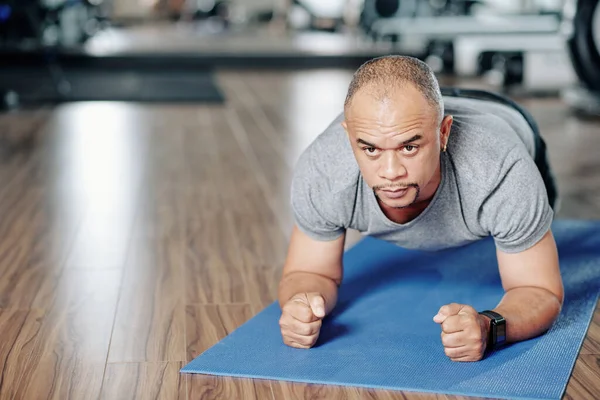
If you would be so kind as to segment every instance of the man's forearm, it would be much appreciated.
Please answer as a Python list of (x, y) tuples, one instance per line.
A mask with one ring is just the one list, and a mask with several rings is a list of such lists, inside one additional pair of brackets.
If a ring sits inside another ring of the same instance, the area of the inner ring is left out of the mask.
[(543, 333), (548, 330), (559, 315), (562, 305), (562, 300), (559, 300), (554, 294), (547, 290), (533, 287), (519, 287), (507, 291), (499, 304), (494, 310), (503, 316), (506, 320), (506, 326), (507, 342), (517, 342), (535, 337)]
[(326, 315), (334, 308), (337, 301), (338, 286), (335, 281), (327, 277), (313, 273), (301, 272), (293, 272), (284, 276), (281, 281), (279, 287), (279, 302), (281, 307), (292, 297), (299, 293), (305, 293), (316, 292), (321, 294), (325, 301)]

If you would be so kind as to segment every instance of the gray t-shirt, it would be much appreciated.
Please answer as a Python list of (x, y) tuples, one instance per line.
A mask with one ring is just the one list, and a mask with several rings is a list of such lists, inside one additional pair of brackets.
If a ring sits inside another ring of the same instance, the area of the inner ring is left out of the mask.
[(299, 228), (312, 238), (323, 241), (333, 240), (350, 228), (405, 248), (435, 251), (464, 245), (492, 235), (499, 250), (513, 254), (528, 249), (540, 240), (550, 227), (553, 217), (545, 186), (533, 159), (535, 150), (533, 131), (519, 112), (510, 107), (495, 102), (452, 97), (446, 97), (444, 101), (445, 113), (454, 116), (454, 121), (446, 152), (441, 155), (441, 183), (427, 208), (413, 220), (404, 224), (398, 224), (388, 219), (381, 209), (372, 190), (363, 179), (345, 131), (341, 125), (343, 115), (339, 116), (302, 154), (296, 166), (291, 189), (291, 203), (295, 221)]

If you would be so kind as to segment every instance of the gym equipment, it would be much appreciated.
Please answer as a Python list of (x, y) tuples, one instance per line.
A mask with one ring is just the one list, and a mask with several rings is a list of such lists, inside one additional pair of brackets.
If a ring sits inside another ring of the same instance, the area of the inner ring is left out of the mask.
[(466, 16), (471, 15), (471, 11), (474, 5), (478, 4), (480, 0), (431, 0), (427, 1), (419, 0), (365, 0), (361, 14), (361, 27), (376, 40), (383, 38), (391, 38), (393, 42), (402, 32), (397, 31), (398, 23), (404, 23), (409, 20), (420, 20), (420, 18), (459, 16)]
[(564, 38), (557, 32), (551, 33), (521, 34), (510, 33), (480, 36), (466, 35), (457, 36), (453, 41), (454, 51), (454, 72), (460, 76), (484, 76), (494, 85), (505, 90), (511, 90), (518, 87), (530, 93), (541, 93), (556, 92), (567, 86), (576, 82), (577, 78), (574, 73), (570, 60), (565, 50)]
[(555, 32), (524, 35), (512, 34), (477, 36), (460, 35), (454, 39), (455, 73), (464, 76), (483, 75), (489, 78), (491, 82), (506, 90), (517, 90), (528, 93), (559, 93), (562, 97), (573, 109), (600, 116), (600, 8), (598, 0), (569, 0), (565, 5), (559, 27)]
[(393, 34), (411, 36), (423, 35), (433, 39), (451, 39), (457, 36), (467, 34), (474, 35), (514, 33), (527, 33), (556, 32), (559, 27), (560, 20), (555, 15), (470, 15), (466, 16), (423, 17), (413, 18), (406, 17), (386, 19), (382, 19), (374, 23), (371, 29), (377, 36), (384, 37)]
[(373, 2), (375, 10), (379, 16), (383, 18), (387, 18), (391, 17), (399, 10), (400, 4), (400, 0), (377, 0)]
[(430, 253), (405, 250), (391, 244), (368, 237), (344, 254), (345, 273), (336, 309), (324, 320), (317, 346), (308, 350), (296, 349), (283, 345), (278, 324), (281, 309), (275, 302), (185, 366), (181, 372), (302, 382), (498, 398), (530, 398), (561, 399), (597, 303), (600, 284), (600, 221), (554, 221), (553, 230), (559, 249), (561, 271), (565, 288), (565, 302), (559, 318), (548, 332), (536, 338), (513, 344), (487, 354), (483, 360), (473, 363), (452, 362), (446, 357), (440, 338), (440, 328), (432, 319), (442, 305), (454, 302), (470, 305), (480, 311), (493, 308), (504, 294), (499, 277), (494, 242), (490, 238), (456, 249)]
[[(365, 15), (371, 16), (363, 18), (363, 26), (368, 25), (367, 32), (375, 41), (390, 41), (397, 44), (398, 49), (415, 51), (419, 47), (426, 50), (426, 62), (437, 72), (454, 72), (454, 62), (460, 62), (459, 58), (464, 57), (456, 48), (456, 40), (463, 37), (484, 40), (490, 36), (543, 34), (556, 35), (560, 25), (560, 19), (556, 13), (547, 12), (540, 14), (504, 14), (484, 12), (485, 1), (441, 1), (417, 2), (413, 1), (402, 2), (390, 18), (380, 14), (374, 18), (377, 3), (365, 3)], [(478, 56), (474, 60), (468, 59), (461, 64), (477, 65)], [(506, 44), (518, 45), (519, 42)], [(478, 11), (474, 12), (475, 5)]]
[(568, 52), (575, 71), (582, 84), (565, 89), (562, 94), (564, 100), (577, 110), (596, 115), (600, 115), (600, 0), (570, 0), (565, 4), (563, 32), (567, 38)]
[(108, 23), (103, 7), (104, 0), (0, 0), (0, 45), (7, 47), (33, 48), (54, 46), (69, 47), (81, 45)]
[(77, 69), (73, 68), (44, 70), (30, 67), (10, 70), (4, 69), (0, 77), (0, 91), (5, 93), (3, 107), (9, 109), (14, 108), (21, 104), (25, 106), (34, 106), (76, 101), (122, 101), (145, 102), (200, 102), (221, 103), (225, 100), (223, 93), (218, 86), (211, 71), (199, 69), (195, 70), (172, 70), (163, 71), (150, 69), (133, 71), (121, 70), (114, 71), (86, 68)]
[[(345, 0), (331, 0), (326, 2), (318, 0), (292, 0), (291, 18), (303, 21), (299, 24), (293, 24), (297, 30), (304, 29), (319, 31), (327, 31), (334, 32), (340, 30), (344, 23), (343, 19)], [(303, 16), (294, 18), (294, 14)]]

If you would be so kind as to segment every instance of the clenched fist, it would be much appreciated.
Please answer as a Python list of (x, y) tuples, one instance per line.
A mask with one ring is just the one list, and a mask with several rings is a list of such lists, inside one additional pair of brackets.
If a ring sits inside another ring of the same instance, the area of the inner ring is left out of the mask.
[(311, 348), (316, 342), (319, 336), (322, 320), (325, 315), (325, 302), (323, 296), (318, 293), (301, 293), (292, 297), (282, 308), (282, 314), (279, 322), (284, 343), (291, 347), (306, 349)]
[(433, 317), (434, 322), (441, 324), (442, 331), (441, 338), (446, 354), (452, 361), (478, 361), (482, 359), (486, 349), (489, 326), (487, 320), (482, 316), (471, 306), (454, 303), (442, 306), (437, 315)]

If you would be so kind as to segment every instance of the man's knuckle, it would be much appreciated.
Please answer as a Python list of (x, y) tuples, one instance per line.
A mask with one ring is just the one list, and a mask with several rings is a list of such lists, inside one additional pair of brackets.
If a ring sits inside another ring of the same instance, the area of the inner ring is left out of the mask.
[(443, 345), (447, 346), (448, 344), (449, 338), (448, 340), (448, 335), (443, 332), (442, 331), (441, 337), (441, 341)]
[(289, 313), (295, 308), (295, 304), (293, 301), (289, 301), (283, 306), (282, 311), (285, 314)]
[(302, 345), (307, 346), (311, 346), (312, 344), (312, 338), (309, 336), (305, 336), (307, 337), (304, 337), (299, 340)]
[(313, 325), (311, 330), (311, 334), (315, 334), (319, 333), (320, 330), (322, 325), (320, 320)]
[(291, 327), (291, 331), (297, 334), (303, 334), (301, 333), (302, 329), (302, 324), (298, 322), (294, 322), (292, 326)]
[(447, 333), (450, 332), (450, 331), (452, 327), (452, 319), (449, 318), (443, 322), (441, 326), (443, 331)]
[(311, 334), (311, 328), (309, 325), (305, 324), (300, 324), (300, 325), (298, 328), (298, 333), (302, 335), (307, 336)]

